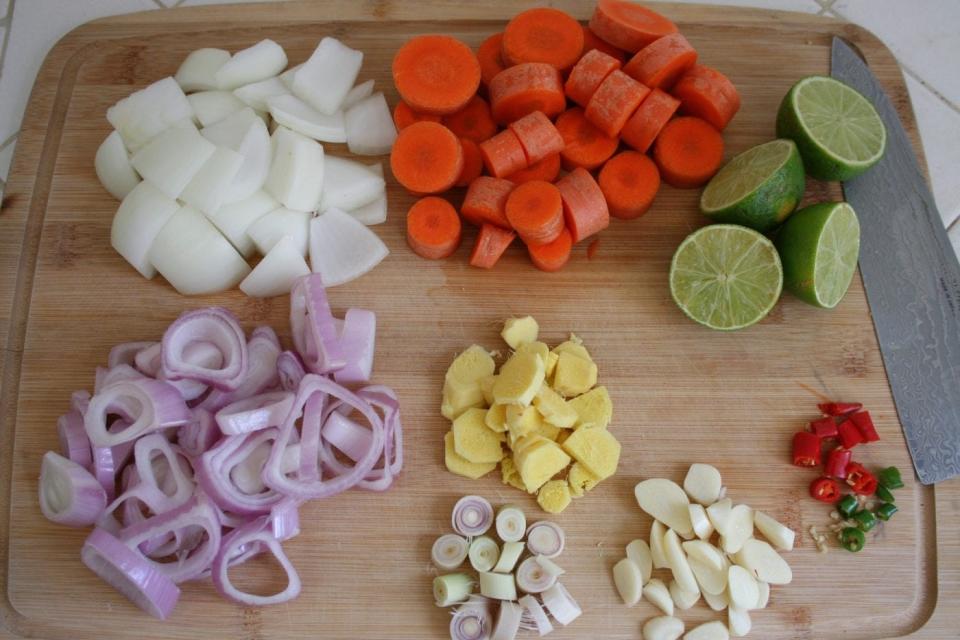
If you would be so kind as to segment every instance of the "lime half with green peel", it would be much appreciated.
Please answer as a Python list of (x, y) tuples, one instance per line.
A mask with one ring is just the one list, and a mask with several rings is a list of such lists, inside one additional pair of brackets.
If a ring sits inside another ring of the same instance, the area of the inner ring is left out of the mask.
[(823, 308), (833, 308), (841, 301), (849, 287), (857, 267), (860, 242), (860, 225), (853, 209), (848, 203), (823, 203), (806, 207), (798, 211), (781, 227), (775, 242), (783, 264), (785, 287), (804, 302)]
[(779, 139), (754, 147), (736, 156), (722, 168), (710, 181), (701, 194), (700, 207), (703, 214), (718, 222), (738, 224), (760, 231), (769, 231), (781, 224), (794, 210), (802, 198), (805, 187), (804, 167), (796, 145), (792, 140)]
[(776, 128), (778, 137), (793, 139), (797, 144), (807, 172), (813, 177), (824, 180), (847, 180), (861, 174), (879, 161), (884, 152), (886, 141), (886, 129), (875, 108), (868, 99), (851, 87), (830, 77), (810, 76), (797, 82), (785, 96), (778, 111)]
[(692, 319), (711, 328), (721, 330), (733, 330), (750, 326), (765, 317), (775, 305), (782, 291), (783, 275), (780, 259), (772, 242), (757, 231), (737, 225), (719, 224), (705, 227), (688, 236), (679, 246), (673, 257), (670, 270), (670, 289), (675, 302)]

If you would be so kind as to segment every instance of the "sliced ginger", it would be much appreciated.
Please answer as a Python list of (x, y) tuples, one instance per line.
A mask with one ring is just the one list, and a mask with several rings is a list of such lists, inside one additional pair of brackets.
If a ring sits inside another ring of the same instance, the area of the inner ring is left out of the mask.
[(620, 444), (608, 430), (595, 427), (584, 427), (578, 429), (565, 440), (562, 446), (564, 450), (586, 469), (602, 480), (607, 478), (614, 474), (617, 468), (621, 448)]
[(452, 430), (454, 437), (454, 444), (456, 453), (467, 461), (476, 464), (497, 463), (505, 456), (501, 444), (505, 439), (503, 434), (495, 432), (487, 427), (485, 423), (486, 411), (479, 408), (472, 408), (467, 410), (453, 422)]
[(532, 493), (536, 491), (555, 475), (566, 468), (571, 462), (570, 456), (556, 443), (541, 436), (531, 436), (521, 449), (514, 453), (514, 462), (519, 471), (522, 480), (528, 492)]
[(562, 480), (551, 480), (543, 485), (537, 495), (537, 502), (545, 512), (556, 514), (561, 512), (571, 503), (571, 493), (567, 483)]
[(454, 436), (452, 431), (448, 431), (444, 436), (445, 452), (445, 465), (450, 472), (459, 475), (472, 479), (477, 479), (488, 473), (496, 468), (497, 463), (488, 463), (480, 464), (472, 463), (463, 458), (456, 453), (454, 443)]
[(530, 352), (513, 354), (501, 368), (493, 387), (493, 397), (496, 403), (503, 404), (518, 404), (525, 407), (531, 404), (533, 397), (539, 389), (545, 378), (545, 364), (538, 354)]
[(477, 345), (472, 345), (453, 360), (445, 375), (441, 408), (442, 415), (448, 419), (453, 420), (469, 408), (480, 407), (484, 406), (485, 400), (480, 380), (493, 374), (495, 370), (495, 363), (489, 352)]
[(590, 391), (568, 401), (567, 405), (576, 412), (577, 417), (574, 426), (590, 425), (605, 429), (612, 418), (612, 402), (605, 386), (598, 386)]
[(521, 318), (511, 318), (505, 321), (504, 327), (500, 334), (504, 340), (511, 348), (516, 350), (521, 345), (533, 342), (537, 340), (539, 331), (539, 326), (536, 320), (531, 316), (526, 316)]
[(577, 461), (568, 470), (567, 481), (569, 485), (571, 494), (575, 497), (581, 497), (597, 485), (601, 479), (593, 474)]
[(544, 420), (555, 427), (564, 428), (572, 428), (578, 420), (579, 415), (575, 408), (571, 407), (566, 400), (551, 388), (548, 384), (544, 383), (533, 400), (533, 404)]
[(590, 390), (597, 383), (598, 370), (597, 365), (593, 362), (572, 354), (570, 351), (561, 352), (554, 372), (553, 383), (554, 389), (561, 395), (568, 398), (577, 396)]

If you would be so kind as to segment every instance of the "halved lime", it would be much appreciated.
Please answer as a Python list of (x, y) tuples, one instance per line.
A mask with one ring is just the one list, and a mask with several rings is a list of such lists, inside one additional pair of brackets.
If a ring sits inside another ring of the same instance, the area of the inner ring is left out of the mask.
[(833, 308), (842, 300), (850, 284), (857, 267), (860, 239), (860, 228), (856, 214), (849, 204), (840, 202), (811, 205), (796, 212), (781, 228), (775, 242), (783, 264), (784, 284), (787, 289), (806, 303), (825, 308)]
[(777, 115), (777, 137), (793, 139), (797, 144), (807, 172), (815, 178), (826, 180), (846, 180), (862, 173), (879, 161), (885, 149), (886, 137), (885, 126), (871, 102), (856, 90), (833, 78), (820, 76), (810, 76), (797, 82), (784, 97)]
[(705, 227), (691, 234), (682, 242), (673, 256), (670, 272), (670, 289), (675, 302), (692, 319), (713, 329), (732, 330), (750, 326), (765, 317), (776, 303), (782, 290), (783, 274), (779, 257), (773, 243), (763, 235), (751, 229), (736, 225), (717, 224)]
[(703, 214), (716, 221), (743, 225), (761, 231), (769, 231), (777, 226), (792, 213), (802, 198), (805, 186), (804, 168), (796, 145), (792, 140), (778, 139), (754, 147), (735, 156), (712, 178), (701, 194), (700, 207)]

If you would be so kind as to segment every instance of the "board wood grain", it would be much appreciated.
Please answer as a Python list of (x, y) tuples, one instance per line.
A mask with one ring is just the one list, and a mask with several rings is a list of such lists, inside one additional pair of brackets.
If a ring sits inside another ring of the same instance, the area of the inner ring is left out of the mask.
[[(650, 520), (637, 509), (631, 488), (641, 478), (661, 476), (680, 481), (689, 462), (717, 464), (731, 496), (782, 519), (798, 531), (798, 548), (788, 555), (795, 583), (773, 589), (770, 608), (753, 616), (756, 638), (955, 637), (960, 612), (949, 603), (960, 594), (960, 485), (955, 481), (931, 488), (912, 483), (897, 495), (901, 512), (860, 554), (817, 554), (805, 530), (829, 523), (826, 509), (805, 496), (813, 474), (787, 465), (789, 437), (816, 413), (809, 390), (864, 402), (874, 414), (883, 440), (856, 453), (865, 464), (910, 466), (860, 279), (837, 310), (820, 312), (786, 295), (768, 319), (748, 330), (730, 334), (713, 333), (686, 320), (671, 301), (666, 284), (670, 255), (683, 237), (706, 222), (696, 211), (697, 192), (664, 188), (644, 219), (610, 226), (593, 261), (578, 246), (571, 265), (559, 274), (540, 274), (516, 246), (490, 273), (467, 267), (471, 232), (454, 258), (436, 264), (420, 260), (405, 247), (403, 219), (412, 199), (390, 180), (390, 218), (378, 231), (393, 253), (374, 273), (331, 292), (333, 308), (366, 307), (379, 313), (376, 380), (395, 386), (403, 402), (407, 464), (399, 482), (386, 495), (353, 491), (303, 508), (303, 534), (285, 546), (303, 578), (303, 593), (294, 603), (260, 610), (223, 602), (208, 583), (188, 584), (173, 618), (165, 624), (146, 617), (84, 568), (77, 555), (85, 534), (44, 521), (36, 504), (36, 481), (42, 452), (57, 446), (55, 419), (67, 409), (71, 390), (92, 387), (94, 369), (116, 342), (155, 338), (182, 310), (218, 303), (235, 311), (247, 328), (269, 322), (289, 345), (286, 297), (257, 302), (237, 292), (192, 299), (179, 296), (160, 280), (145, 282), (109, 248), (109, 227), (116, 204), (97, 183), (92, 166), (94, 150), (109, 130), (103, 113), (115, 100), (174, 71), (185, 55), (199, 45), (239, 49), (268, 36), (285, 47), (293, 64), (306, 58), (321, 36), (334, 35), (367, 55), (361, 79), (372, 78), (394, 103), (388, 68), (394, 50), (412, 34), (446, 32), (475, 46), (528, 2), (462, 3), (333, 0), (193, 8), (131, 15), (87, 24), (65, 37), (45, 61), (30, 100), (0, 218), (0, 339), (5, 345), (0, 407), (0, 470), (8, 481), (0, 494), (0, 620), (12, 637), (81, 638), (141, 638), (443, 638), (450, 617), (431, 603), (429, 545), (449, 527), (449, 509), (460, 494), (474, 493), (523, 506), (531, 518), (542, 517), (533, 500), (489, 477), (476, 482), (451, 476), (443, 469), (441, 436), (448, 426), (438, 413), (441, 377), (453, 354), (474, 342), (499, 349), (498, 326), (508, 315), (533, 313), (550, 343), (576, 331), (594, 354), (616, 405), (612, 428), (623, 444), (620, 473), (556, 518), (568, 533), (565, 582), (586, 613), (556, 638), (634, 638), (654, 610), (648, 603), (629, 610), (619, 602), (608, 573), (628, 541), (648, 534)], [(744, 107), (725, 134), (728, 156), (771, 138), (778, 100), (797, 77), (828, 71), (830, 37), (838, 32), (857, 44), (883, 82), (919, 148), (907, 91), (895, 60), (876, 38), (854, 26), (804, 15), (689, 5), (663, 5), (707, 62), (728, 74), (742, 92)], [(807, 201), (841, 198), (838, 185), (809, 181)], [(701, 604), (682, 615), (689, 625), (718, 617)], [(592, 2), (554, 2), (580, 18), (588, 18)], [(344, 155), (344, 147), (330, 144), (327, 152)]]

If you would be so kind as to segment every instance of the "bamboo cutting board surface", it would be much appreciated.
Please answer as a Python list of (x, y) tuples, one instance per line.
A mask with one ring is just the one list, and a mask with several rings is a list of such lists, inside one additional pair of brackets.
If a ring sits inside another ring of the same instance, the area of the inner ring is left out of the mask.
[[(0, 221), (0, 313), (4, 355), (0, 465), (8, 481), (0, 495), (0, 615), (7, 635), (46, 638), (446, 638), (449, 615), (431, 604), (429, 550), (433, 538), (449, 530), (449, 510), (460, 495), (472, 493), (523, 506), (532, 521), (544, 516), (531, 498), (501, 484), (495, 474), (476, 482), (447, 474), (442, 463), (442, 435), (449, 426), (438, 414), (441, 377), (453, 355), (473, 342), (500, 349), (498, 329), (505, 316), (532, 313), (550, 344), (575, 331), (592, 351), (616, 405), (611, 428), (624, 446), (618, 474), (554, 519), (567, 531), (564, 580), (585, 614), (555, 638), (634, 638), (655, 609), (645, 602), (630, 610), (619, 602), (609, 574), (628, 541), (648, 535), (650, 522), (633, 500), (633, 484), (651, 476), (681, 481), (690, 462), (709, 462), (720, 468), (730, 496), (781, 519), (798, 531), (792, 585), (773, 588), (769, 609), (753, 613), (753, 638), (873, 638), (894, 636), (956, 637), (958, 583), (958, 483), (945, 483), (935, 490), (912, 483), (897, 494), (901, 512), (858, 554), (817, 554), (806, 529), (829, 524), (828, 509), (805, 495), (814, 473), (788, 465), (789, 437), (816, 413), (813, 389), (839, 399), (861, 400), (874, 413), (883, 441), (856, 451), (860, 462), (911, 469), (859, 277), (837, 310), (817, 311), (786, 294), (768, 319), (751, 329), (729, 334), (715, 333), (686, 320), (670, 299), (666, 283), (670, 257), (683, 236), (707, 222), (696, 211), (697, 192), (663, 187), (652, 210), (639, 221), (611, 224), (593, 261), (578, 246), (572, 263), (560, 274), (539, 273), (516, 246), (490, 273), (467, 267), (472, 231), (454, 258), (438, 263), (421, 261), (404, 246), (404, 213), (413, 200), (390, 181), (390, 219), (377, 229), (393, 253), (374, 273), (330, 292), (335, 312), (354, 306), (376, 310), (379, 323), (375, 380), (395, 386), (403, 402), (406, 466), (398, 483), (385, 495), (353, 491), (302, 508), (302, 535), (284, 545), (304, 581), (302, 595), (290, 604), (261, 609), (240, 607), (223, 601), (208, 583), (187, 584), (173, 618), (163, 624), (141, 613), (82, 566), (78, 553), (86, 532), (55, 526), (41, 517), (35, 496), (42, 452), (57, 448), (55, 418), (67, 410), (70, 391), (92, 387), (94, 370), (118, 341), (155, 339), (181, 311), (214, 303), (232, 309), (248, 329), (269, 322), (289, 345), (286, 297), (257, 302), (237, 292), (195, 299), (181, 297), (163, 282), (142, 280), (109, 246), (110, 221), (117, 205), (96, 182), (92, 156), (108, 130), (105, 108), (132, 91), (173, 73), (186, 54), (200, 45), (238, 50), (268, 36), (286, 48), (292, 65), (305, 59), (322, 36), (333, 35), (366, 53), (361, 79), (373, 78), (394, 105), (388, 65), (397, 46), (415, 34), (442, 31), (476, 46), (527, 3), (352, 2), (336, 0), (186, 9), (139, 14), (90, 23), (62, 39), (43, 65), (27, 111)], [(703, 62), (727, 72), (743, 95), (743, 108), (725, 134), (728, 156), (773, 137), (775, 106), (794, 80), (828, 70), (830, 37), (839, 32), (859, 46), (897, 105), (916, 143), (916, 130), (899, 67), (877, 39), (856, 27), (810, 16), (690, 5), (661, 5), (700, 52)], [(807, 201), (841, 198), (840, 186), (809, 181)], [(721, 618), (702, 603), (681, 615), (688, 625)], [(580, 18), (588, 18), (593, 3), (555, 2)], [(340, 145), (327, 145), (327, 153), (346, 154)]]

